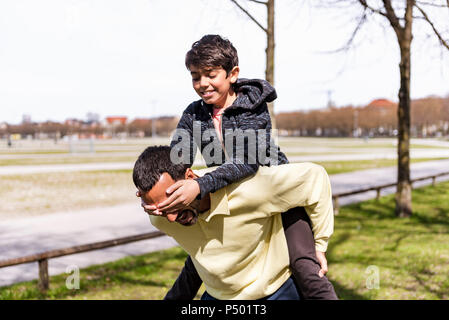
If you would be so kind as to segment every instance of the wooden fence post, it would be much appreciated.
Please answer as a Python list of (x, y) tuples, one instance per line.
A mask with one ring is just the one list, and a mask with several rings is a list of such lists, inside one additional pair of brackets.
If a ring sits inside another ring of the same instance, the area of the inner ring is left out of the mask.
[(376, 201), (379, 201), (380, 200), (381, 188), (377, 188), (376, 191)]
[(339, 213), (339, 204), (338, 197), (334, 197), (334, 215), (338, 215)]
[(39, 277), (38, 284), (39, 290), (43, 293), (44, 293), (49, 289), (49, 285), (48, 266), (48, 260), (46, 259), (40, 259), (42, 260), (38, 260), (39, 272)]

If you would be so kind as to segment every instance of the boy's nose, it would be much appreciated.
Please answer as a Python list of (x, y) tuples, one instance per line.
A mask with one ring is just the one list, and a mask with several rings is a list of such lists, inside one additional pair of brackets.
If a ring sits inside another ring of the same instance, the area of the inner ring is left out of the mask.
[(207, 88), (209, 86), (209, 82), (207, 78), (205, 77), (201, 77), (200, 82), (200, 86), (203, 88)]

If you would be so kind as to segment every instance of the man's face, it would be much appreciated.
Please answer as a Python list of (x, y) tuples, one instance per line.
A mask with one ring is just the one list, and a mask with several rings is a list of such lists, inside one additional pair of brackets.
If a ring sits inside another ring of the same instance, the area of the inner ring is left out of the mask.
[[(175, 183), (175, 180), (167, 173), (163, 173), (158, 181), (151, 190), (145, 193), (144, 191), (140, 190), (139, 191), (142, 201), (149, 205), (156, 205), (163, 201), (167, 199), (166, 189)], [(191, 205), (192, 209), (190, 211), (192, 212), (187, 211), (168, 213), (164, 214), (171, 223), (175, 221), (187, 226), (194, 224), (196, 221), (196, 214), (195, 216), (196, 209), (194, 209), (198, 204), (196, 199)]]
[(227, 75), (226, 71), (221, 67), (199, 68), (191, 65), (189, 68), (192, 78), (192, 84), (195, 91), (202, 99), (205, 103), (214, 105), (218, 107), (224, 107), (230, 93), (231, 85), (236, 82), (238, 74), (238, 67), (237, 67)]

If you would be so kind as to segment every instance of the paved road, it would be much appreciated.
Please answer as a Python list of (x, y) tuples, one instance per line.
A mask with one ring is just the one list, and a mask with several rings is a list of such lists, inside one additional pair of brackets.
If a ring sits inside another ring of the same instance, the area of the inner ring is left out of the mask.
[[(23, 256), (44, 251), (105, 240), (148, 232), (154, 229), (137, 202), (104, 208), (95, 208), (81, 211), (56, 213), (42, 216), (19, 219), (14, 219), (0, 222), (0, 260)], [(100, 264), (130, 255), (138, 255), (175, 246), (175, 242), (169, 237), (162, 237), (116, 247), (49, 260), (49, 271), (50, 275), (65, 273), (67, 266), (75, 265), (81, 268), (95, 264)], [(362, 186), (385, 184), (396, 181), (396, 168), (390, 167), (339, 174), (330, 176), (334, 193), (358, 189)], [(0, 286), (37, 278), (37, 263), (15, 266), (0, 269)], [(420, 177), (449, 170), (449, 159), (412, 164), (412, 178)], [(341, 199), (339, 203), (344, 204), (364, 200), (376, 196), (374, 192)], [(383, 193), (394, 192), (393, 188)], [(445, 176), (443, 180), (448, 180), (449, 176)]]

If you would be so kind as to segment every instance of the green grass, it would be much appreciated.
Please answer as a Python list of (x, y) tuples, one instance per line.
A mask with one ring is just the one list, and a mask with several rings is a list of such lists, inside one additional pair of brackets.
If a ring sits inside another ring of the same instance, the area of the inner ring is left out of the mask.
[(143, 299), (158, 300), (163, 298), (181, 270), (187, 255), (181, 248), (177, 247), (140, 256), (127, 257), (117, 261), (101, 265), (93, 266), (80, 270), (80, 284), (79, 289), (68, 289), (65, 284), (69, 273), (50, 277), (50, 290), (45, 294), (40, 293), (37, 287), (37, 281), (25, 282), (6, 287), (0, 288), (0, 300), (5, 299), (11, 300), (16, 299), (94, 299), (98, 300), (119, 299)]
[[(413, 217), (406, 219), (399, 219), (394, 216), (394, 196), (383, 197), (378, 202), (374, 200), (344, 207), (335, 220), (335, 232), (332, 237), (327, 255), (330, 268), (329, 277), (341, 297), (345, 299), (449, 299), (449, 237), (449, 183), (445, 182), (432, 187), (421, 188), (413, 191)], [(376, 266), (379, 271), (379, 289), (368, 289), (366, 284), (369, 276), (368, 266)]]
[[(331, 239), (327, 255), (329, 266), (328, 276), (341, 299), (449, 299), (449, 221), (449, 181), (432, 186), (413, 190), (413, 218), (399, 219), (394, 216), (394, 201), (393, 196), (382, 197), (378, 202), (374, 200), (343, 207), (335, 218), (335, 232)], [(81, 279), (79, 290), (70, 290), (65, 287), (66, 275), (52, 276), (50, 282), (50, 289), (46, 295), (40, 294), (36, 288), (36, 281), (26, 282), (6, 287), (0, 288), (0, 299), (161, 299), (170, 287), (183, 265), (186, 255), (179, 247), (157, 252), (141, 256), (128, 257), (115, 262), (82, 269), (80, 273)], [(371, 275), (367, 273), (371, 265), (379, 269), (379, 288), (367, 289), (367, 281)]]

